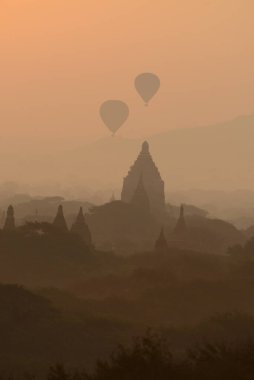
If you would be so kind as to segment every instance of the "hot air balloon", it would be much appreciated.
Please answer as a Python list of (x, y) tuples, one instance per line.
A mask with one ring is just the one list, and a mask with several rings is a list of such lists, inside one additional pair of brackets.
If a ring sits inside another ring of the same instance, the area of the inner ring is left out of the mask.
[(135, 80), (135, 87), (137, 91), (141, 97), (145, 102), (147, 106), (152, 97), (156, 94), (160, 87), (160, 80), (158, 76), (152, 73), (143, 73), (139, 75), (138, 75)]
[(101, 118), (106, 126), (112, 131), (114, 136), (117, 131), (124, 123), (127, 119), (129, 115), (129, 108), (127, 104), (119, 100), (108, 100), (103, 103), (100, 108), (100, 114)]

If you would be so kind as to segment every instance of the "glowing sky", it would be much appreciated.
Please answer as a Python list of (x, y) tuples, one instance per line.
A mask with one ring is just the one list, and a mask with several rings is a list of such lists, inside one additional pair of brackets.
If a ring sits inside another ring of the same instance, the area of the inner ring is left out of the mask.
[[(58, 136), (82, 138), (87, 141), (109, 135), (98, 115), (98, 107), (105, 99), (118, 98), (127, 102), (131, 110), (130, 118), (121, 131), (120, 135), (129, 137), (144, 136), (171, 128), (209, 124), (244, 114), (254, 113), (254, 47), (253, 43), (254, 27), (253, 20), (254, 0), (62, 0), (0, 0), (0, 7), (0, 114), (1, 136), (21, 136), (28, 139), (36, 135), (43, 137)], [(136, 75), (145, 71), (155, 72), (160, 76), (162, 85), (160, 91), (148, 109), (144, 107), (134, 90), (133, 82)]]

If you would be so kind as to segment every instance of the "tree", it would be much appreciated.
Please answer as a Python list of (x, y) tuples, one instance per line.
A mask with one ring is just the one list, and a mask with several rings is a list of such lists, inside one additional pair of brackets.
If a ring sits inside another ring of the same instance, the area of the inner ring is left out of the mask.
[(145, 337), (141, 338), (135, 339), (131, 347), (126, 348), (120, 345), (109, 361), (98, 361), (95, 372), (90, 378), (90, 380), (141, 380), (162, 380), (177, 379), (176, 367), (173, 363), (173, 357), (167, 346), (166, 342), (163, 338), (148, 331)]

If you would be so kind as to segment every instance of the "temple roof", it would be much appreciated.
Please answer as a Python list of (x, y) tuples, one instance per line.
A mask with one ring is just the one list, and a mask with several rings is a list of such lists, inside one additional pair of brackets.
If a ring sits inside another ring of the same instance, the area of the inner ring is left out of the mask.
[(57, 213), (55, 218), (53, 222), (53, 225), (57, 228), (63, 231), (68, 231), (68, 229), (64, 216), (63, 212), (63, 208), (62, 205), (59, 205)]
[(149, 145), (147, 141), (144, 141), (140, 152), (137, 158), (132, 166), (131, 166), (127, 176), (133, 176), (131, 175), (137, 176), (139, 177), (141, 173), (146, 176), (148, 174), (152, 176), (154, 176), (158, 179), (162, 181), (159, 171), (157, 167), (154, 162), (149, 150)]

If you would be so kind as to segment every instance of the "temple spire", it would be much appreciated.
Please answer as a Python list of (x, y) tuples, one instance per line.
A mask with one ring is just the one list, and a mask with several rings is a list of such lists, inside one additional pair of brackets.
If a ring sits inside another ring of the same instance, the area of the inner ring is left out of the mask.
[(88, 226), (85, 220), (82, 207), (80, 207), (77, 217), (71, 228), (71, 232), (76, 234), (79, 235), (89, 248), (90, 247), (92, 246), (92, 239), (90, 231)]
[(57, 213), (55, 218), (53, 222), (53, 226), (54, 226), (60, 230), (61, 230), (67, 233), (68, 229), (64, 216), (63, 211), (63, 206), (61, 205), (59, 205)]
[(186, 226), (185, 218), (184, 213), (184, 206), (182, 203), (180, 207), (180, 212), (178, 220), (175, 227), (174, 232), (177, 234), (182, 234), (182, 233), (186, 232), (187, 227)]
[(149, 153), (149, 145), (147, 141), (144, 141), (142, 145), (142, 149), (141, 152), (144, 153)]
[(15, 229), (15, 224), (14, 209), (12, 205), (10, 205), (7, 210), (7, 213), (3, 229), (6, 231), (11, 231)]
[(154, 247), (156, 252), (161, 253), (167, 253), (168, 251), (168, 245), (167, 241), (165, 237), (164, 230), (164, 228), (162, 227), (158, 238), (155, 243), (155, 247)]

